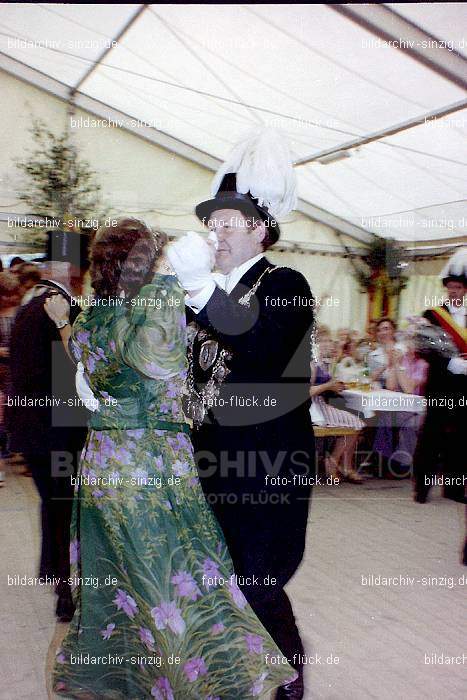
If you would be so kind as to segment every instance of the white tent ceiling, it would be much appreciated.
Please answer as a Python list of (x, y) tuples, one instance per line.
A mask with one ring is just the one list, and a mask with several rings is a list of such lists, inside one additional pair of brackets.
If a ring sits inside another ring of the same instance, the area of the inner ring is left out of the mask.
[[(459, 108), (466, 95), (461, 82), (467, 80), (467, 53), (462, 32), (467, 25), (467, 7), (462, 3), (398, 3), (386, 5), (128, 5), (30, 4), (0, 4), (0, 52), (109, 107), (146, 122), (175, 139), (199, 150), (211, 168), (214, 159), (223, 159), (234, 142), (253, 124), (276, 125), (288, 134), (296, 165), (302, 209), (318, 207), (361, 230), (406, 241), (441, 239), (467, 234), (463, 205), (467, 168), (465, 141), (467, 110)], [(383, 28), (392, 35), (402, 27), (420, 43), (420, 29), (439, 40), (435, 49), (418, 48), (419, 54), (382, 45), (376, 34), (336, 9), (355, 8), (367, 14), (368, 8), (383, 12)], [(315, 160), (323, 152), (340, 150), (341, 145), (409, 121), (422, 119), (422, 123), (341, 152), (341, 159), (324, 164)], [(426, 124), (422, 118), (453, 105), (449, 113)], [(114, 39), (118, 45), (106, 51), (107, 44)]]

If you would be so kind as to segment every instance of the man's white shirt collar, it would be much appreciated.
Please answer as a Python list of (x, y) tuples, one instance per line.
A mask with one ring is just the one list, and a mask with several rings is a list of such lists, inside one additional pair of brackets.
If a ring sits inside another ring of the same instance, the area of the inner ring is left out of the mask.
[(240, 265), (234, 268), (231, 272), (226, 275), (219, 275), (215, 272), (214, 276), (215, 282), (224, 289), (227, 294), (230, 294), (235, 287), (246, 272), (262, 258), (265, 256), (261, 253), (251, 258)]
[(458, 325), (463, 328), (465, 327), (465, 320), (466, 310), (465, 306), (461, 305), (458, 307), (451, 305), (447, 307), (450, 314)]
[(205, 307), (215, 290), (217, 286), (224, 290), (229, 295), (245, 273), (257, 262), (265, 255), (261, 253), (251, 258), (232, 270), (227, 276), (220, 273), (212, 273), (210, 282), (194, 296), (186, 295), (185, 300), (187, 305), (197, 314)]

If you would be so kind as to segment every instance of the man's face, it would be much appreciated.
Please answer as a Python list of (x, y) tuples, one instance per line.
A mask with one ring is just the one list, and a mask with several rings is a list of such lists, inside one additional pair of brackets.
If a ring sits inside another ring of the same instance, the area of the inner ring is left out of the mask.
[(264, 223), (255, 218), (255, 226), (251, 225), (252, 221), (237, 209), (222, 209), (213, 211), (207, 226), (216, 233), (218, 241), (218, 248), (216, 252), (216, 266), (223, 274), (227, 274), (236, 267), (262, 252), (262, 241), (266, 233)]
[(446, 283), (446, 288), (449, 300), (457, 306), (461, 306), (462, 304), (463, 298), (466, 293), (466, 289), (462, 283), (454, 281), (450, 281)]
[(388, 343), (394, 340), (395, 331), (393, 325), (387, 321), (382, 321), (377, 327), (376, 335), (379, 342), (385, 344), (383, 343)]

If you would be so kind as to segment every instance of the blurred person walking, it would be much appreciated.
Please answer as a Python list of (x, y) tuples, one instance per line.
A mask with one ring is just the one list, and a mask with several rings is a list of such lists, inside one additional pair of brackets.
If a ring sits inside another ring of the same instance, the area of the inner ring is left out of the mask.
[(424, 318), (445, 334), (451, 340), (452, 350), (436, 351), (441, 341), (426, 343), (425, 353), (429, 366), (426, 390), (426, 397), (429, 402), (423, 426), (419, 436), (414, 463), (414, 500), (419, 503), (425, 503), (436, 476), (441, 470), (443, 477), (443, 492), (445, 497), (462, 503), (466, 502), (464, 479), (467, 473), (467, 464), (465, 444), (467, 378), (467, 339), (466, 316), (467, 272), (467, 246), (457, 251), (450, 259), (439, 276), (448, 293), (448, 298), (445, 303), (425, 311)]
[(10, 343), (11, 331), (22, 295), (20, 283), (13, 273), (5, 271), (0, 273), (0, 487), (4, 485), (5, 479), (4, 460), (9, 456), (8, 435), (8, 428), (6, 421), (5, 401), (11, 391), (10, 368)]
[[(84, 442), (87, 412), (75, 402), (74, 368), (61, 343), (59, 329), (64, 321), (54, 324), (44, 310), (44, 300), (60, 293), (71, 303), (73, 294), (80, 295), (87, 263), (88, 236), (72, 232), (48, 231), (46, 263), (41, 268), (42, 280), (34, 287), (31, 300), (18, 311), (12, 330), (10, 347), (11, 391), (7, 409), (12, 451), (22, 452), (31, 471), (41, 500), (41, 514), (42, 536), (39, 576), (56, 579), (57, 599), (56, 616), (63, 621), (70, 620), (74, 611), (69, 584), (69, 533), (73, 492), (69, 475), (76, 470), (77, 456)], [(72, 304), (71, 321), (76, 317), (80, 308)]]

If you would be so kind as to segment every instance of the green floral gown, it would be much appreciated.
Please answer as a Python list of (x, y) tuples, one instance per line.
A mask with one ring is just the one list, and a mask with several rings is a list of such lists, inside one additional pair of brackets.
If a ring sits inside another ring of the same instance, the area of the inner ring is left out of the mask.
[(297, 675), (290, 665), (277, 663), (282, 654), (250, 608), (237, 585), (231, 561), (220, 528), (204, 498), (196, 470), (188, 428), (180, 405), (186, 376), (186, 335), (183, 293), (174, 277), (157, 274), (132, 301), (114, 306), (93, 306), (82, 312), (74, 323), (70, 346), (84, 366), (89, 383), (101, 405), (93, 414), (77, 477), (71, 536), (71, 584), (77, 610), (54, 663), (54, 692), (65, 697), (120, 700), (151, 698), (158, 700), (239, 700), (265, 696)]

